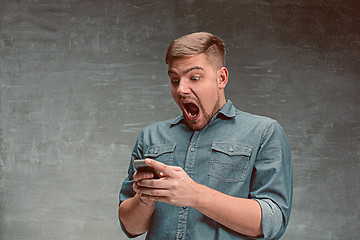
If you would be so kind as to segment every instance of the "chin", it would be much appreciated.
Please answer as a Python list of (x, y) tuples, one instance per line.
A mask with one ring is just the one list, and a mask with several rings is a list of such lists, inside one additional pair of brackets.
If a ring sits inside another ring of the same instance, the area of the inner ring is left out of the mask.
[(187, 126), (191, 129), (195, 131), (199, 131), (203, 129), (207, 124), (201, 123), (200, 123), (196, 122), (198, 123), (193, 123), (191, 124), (187, 123)]

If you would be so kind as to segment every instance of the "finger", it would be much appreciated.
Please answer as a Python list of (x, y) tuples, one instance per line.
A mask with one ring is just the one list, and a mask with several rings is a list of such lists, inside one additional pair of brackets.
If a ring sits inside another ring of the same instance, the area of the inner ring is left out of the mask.
[(155, 160), (150, 159), (146, 159), (145, 162), (147, 165), (154, 168), (162, 173), (166, 176), (172, 177), (174, 174), (171, 168), (171, 166), (167, 166), (166, 164), (159, 162)]
[(158, 189), (169, 189), (171, 185), (166, 177), (162, 177), (164, 178), (156, 179), (143, 179), (137, 182), (137, 185), (142, 187)]
[(142, 194), (141, 197), (141, 201), (148, 205), (153, 205), (157, 203), (155, 202), (163, 202), (168, 203), (174, 205), (175, 202), (170, 201), (168, 197), (166, 196), (152, 196), (144, 194)]
[[(169, 193), (168, 190), (162, 189), (158, 189), (142, 187), (139, 187), (139, 193), (140, 193), (142, 197), (143, 195), (155, 198), (162, 197), (167, 197)], [(154, 198), (153, 200), (155, 200)]]
[(138, 188), (138, 184), (137, 186), (136, 182), (133, 183), (133, 188), (134, 192), (138, 192), (139, 191)]
[(148, 172), (135, 172), (133, 176), (134, 180), (135, 181), (139, 181), (143, 179), (151, 179), (153, 178), (153, 174)]
[(142, 191), (142, 189), (148, 188), (145, 186), (143, 186), (139, 184), (141, 181), (138, 182), (134, 182), (133, 185), (133, 190), (138, 193)]

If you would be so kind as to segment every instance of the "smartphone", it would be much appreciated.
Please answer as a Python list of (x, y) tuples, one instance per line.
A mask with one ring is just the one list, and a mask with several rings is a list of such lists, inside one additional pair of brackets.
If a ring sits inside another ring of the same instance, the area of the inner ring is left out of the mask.
[(162, 176), (160, 176), (160, 172), (153, 168), (145, 164), (145, 159), (135, 159), (137, 160), (133, 160), (133, 165), (138, 172), (148, 172), (153, 173), (154, 177), (152, 178), (156, 179), (158, 179)]

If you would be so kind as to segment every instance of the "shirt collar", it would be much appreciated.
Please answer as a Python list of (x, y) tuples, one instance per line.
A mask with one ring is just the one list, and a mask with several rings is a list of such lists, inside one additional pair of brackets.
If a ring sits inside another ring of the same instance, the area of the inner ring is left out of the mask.
[(177, 118), (170, 120), (170, 124), (171, 126), (179, 124), (181, 122), (185, 122), (185, 119), (183, 113), (181, 113)]
[[(232, 100), (227, 100), (227, 101), (221, 109), (215, 114), (216, 118), (223, 116), (224, 117), (230, 119), (234, 117), (235, 117), (235, 107), (231, 101)], [(173, 126), (184, 122), (185, 124), (185, 119), (183, 113), (176, 118), (169, 121), (170, 125)]]
[(232, 100), (227, 100), (227, 101), (224, 105), (219, 111), (217, 114), (217, 117), (219, 117), (219, 115), (222, 115), (228, 118), (232, 118), (236, 116), (235, 109), (236, 111), (236, 109), (232, 102), (230, 101)]

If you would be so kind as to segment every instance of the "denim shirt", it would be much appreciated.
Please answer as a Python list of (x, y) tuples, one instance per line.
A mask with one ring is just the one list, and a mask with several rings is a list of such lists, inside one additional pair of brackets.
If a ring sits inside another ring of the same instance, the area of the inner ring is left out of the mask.
[[(228, 100), (219, 112), (215, 115), (207, 126), (199, 131), (194, 131), (188, 128), (182, 115), (174, 119), (156, 123), (144, 128), (139, 136), (132, 153), (132, 159), (151, 158), (169, 165), (182, 167), (194, 181), (229, 195), (241, 198), (248, 198), (256, 200), (260, 204), (262, 212), (262, 220), (261, 224), (263, 235), (259, 238), (252, 238), (236, 232), (207, 217), (195, 209), (188, 207), (179, 207), (161, 202), (157, 202), (146, 239), (209, 239), (279, 239), (284, 232), (289, 221), (292, 199), (292, 167), (290, 149), (284, 131), (277, 121), (269, 118), (254, 115), (240, 111)], [(130, 162), (127, 178), (124, 181), (119, 196), (120, 204), (128, 198), (133, 197), (135, 193), (132, 188), (134, 168)], [(125, 233), (130, 237), (134, 237), (127, 233), (123, 226), (122, 227)]]

